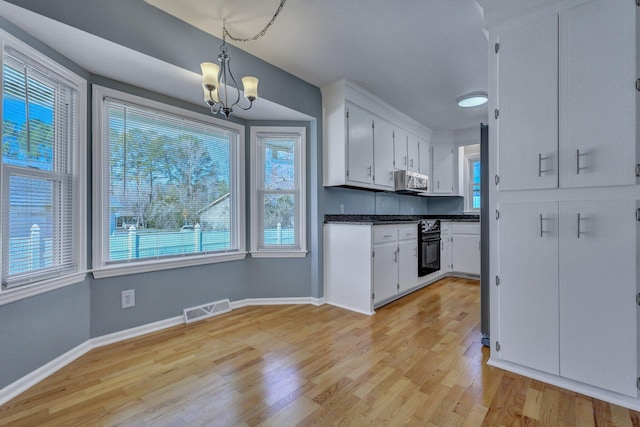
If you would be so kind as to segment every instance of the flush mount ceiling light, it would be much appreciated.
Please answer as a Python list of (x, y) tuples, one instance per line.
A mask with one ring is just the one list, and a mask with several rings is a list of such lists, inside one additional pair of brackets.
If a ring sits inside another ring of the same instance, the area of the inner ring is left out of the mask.
[(479, 106), (484, 104), (488, 101), (488, 97), (486, 92), (474, 92), (469, 94), (464, 95), (456, 99), (458, 106), (465, 108), (474, 107)]
[(226, 27), (225, 21), (223, 21), (221, 52), (218, 56), (219, 65), (212, 62), (201, 62), (202, 77), (202, 84), (204, 92), (204, 102), (210, 107), (212, 114), (221, 114), (228, 118), (236, 106), (244, 110), (249, 110), (258, 96), (258, 78), (251, 76), (246, 76), (242, 78), (244, 96), (250, 103), (245, 107), (240, 104), (240, 91), (230, 68), (230, 58), (227, 53), (226, 38), (239, 42), (246, 42), (256, 40), (262, 37), (273, 23), (281, 11), (287, 0), (281, 0), (279, 7), (266, 27), (252, 38), (238, 38), (231, 35)]

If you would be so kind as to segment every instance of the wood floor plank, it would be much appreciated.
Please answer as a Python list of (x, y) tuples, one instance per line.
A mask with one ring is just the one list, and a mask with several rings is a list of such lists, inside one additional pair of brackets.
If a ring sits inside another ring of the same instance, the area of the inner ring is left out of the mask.
[(93, 350), (0, 407), (0, 426), (166, 426), (187, 425), (226, 426), (420, 426), (640, 426), (640, 414), (486, 365), (491, 350), (480, 345), (478, 281), (449, 277), (378, 309), (374, 316), (365, 316), (327, 305), (317, 307), (304, 305), (245, 307), (199, 322), (175, 327)]

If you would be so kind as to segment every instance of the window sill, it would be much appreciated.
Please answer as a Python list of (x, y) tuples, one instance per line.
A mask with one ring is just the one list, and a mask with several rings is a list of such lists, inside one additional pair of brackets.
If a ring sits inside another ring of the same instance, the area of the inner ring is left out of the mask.
[(151, 272), (177, 268), (201, 265), (232, 261), (245, 259), (247, 254), (244, 250), (239, 252), (227, 253), (219, 255), (210, 255), (194, 256), (182, 259), (170, 259), (142, 261), (112, 265), (103, 267), (92, 271), (94, 278), (99, 279), (124, 275)]
[(28, 285), (24, 285), (19, 287), (13, 288), (0, 292), (0, 306), (15, 302), (16, 301), (34, 296), (68, 286), (76, 284), (85, 280), (86, 276), (86, 272), (75, 273), (51, 279)]
[(260, 251), (251, 251), (251, 258), (305, 258), (308, 252), (303, 250), (304, 251), (289, 251), (267, 250)]

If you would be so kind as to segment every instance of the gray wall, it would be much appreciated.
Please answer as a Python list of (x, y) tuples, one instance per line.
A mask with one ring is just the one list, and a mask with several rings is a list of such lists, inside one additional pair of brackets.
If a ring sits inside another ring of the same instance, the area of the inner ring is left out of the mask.
[(464, 199), (460, 197), (427, 197), (406, 195), (383, 192), (378, 192), (338, 187), (328, 187), (324, 189), (325, 207), (325, 214), (357, 214), (402, 215), (451, 214), (462, 214), (464, 207)]
[[(235, 70), (250, 69), (261, 77), (261, 97), (306, 114), (314, 119), (304, 125), (308, 126), (307, 222), (308, 256), (300, 259), (254, 259), (249, 257), (244, 260), (109, 278), (97, 280), (90, 277), (82, 283), (15, 302), (0, 307), (0, 320), (10, 333), (0, 334), (0, 389), (90, 338), (181, 315), (184, 308), (225, 298), (236, 300), (253, 297), (322, 297), (322, 224), (323, 212), (321, 130), (322, 104), (320, 89), (229, 45), (229, 52), (233, 57)], [(219, 40), (139, 0), (57, 0), (44, 2), (40, 0), (9, 0), (12, 3), (197, 73), (205, 51), (213, 54)], [(179, 101), (89, 73), (47, 47), (45, 42), (37, 41), (0, 17), (0, 27), (35, 47), (93, 83), (113, 88), (192, 110), (207, 113), (206, 108)], [(136, 289), (136, 306), (126, 310), (120, 309), (120, 292), (127, 289)], [(245, 125), (287, 125), (287, 122), (252, 122)], [(89, 194), (89, 240), (91, 235), (91, 194)], [(89, 163), (88, 185), (91, 189), (91, 163)], [(247, 212), (247, 232), (250, 223)], [(247, 155), (250, 142), (247, 137)]]
[(90, 337), (89, 308), (90, 292), (89, 281), (85, 281), (77, 284), (5, 305), (0, 306), (0, 324), (2, 328), (0, 335), (0, 388), (7, 386), (14, 381), (31, 372), (86, 341)]

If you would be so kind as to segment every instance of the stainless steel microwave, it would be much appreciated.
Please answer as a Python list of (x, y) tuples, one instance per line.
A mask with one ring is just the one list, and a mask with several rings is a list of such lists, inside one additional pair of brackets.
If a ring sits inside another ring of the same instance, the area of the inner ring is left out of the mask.
[(417, 193), (421, 195), (426, 195), (429, 188), (428, 184), (429, 182), (428, 176), (415, 172), (403, 170), (394, 171), (394, 188), (396, 192), (405, 193)]

